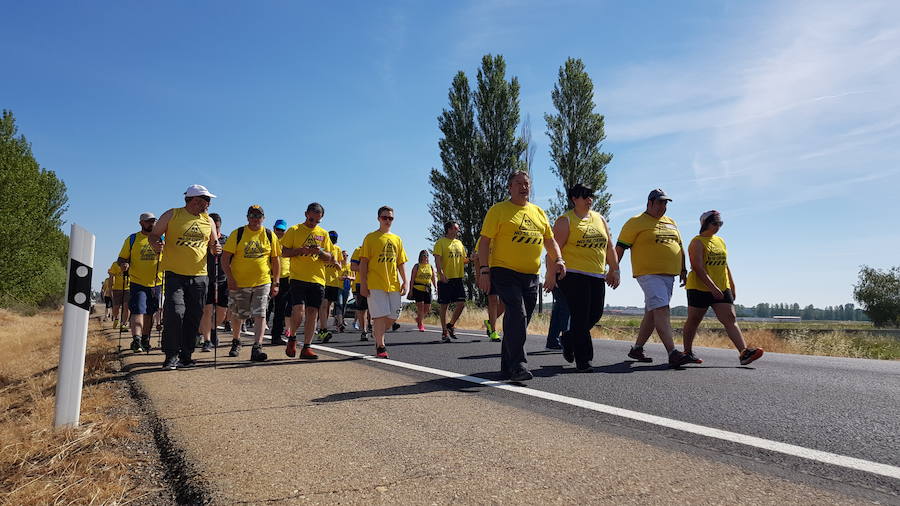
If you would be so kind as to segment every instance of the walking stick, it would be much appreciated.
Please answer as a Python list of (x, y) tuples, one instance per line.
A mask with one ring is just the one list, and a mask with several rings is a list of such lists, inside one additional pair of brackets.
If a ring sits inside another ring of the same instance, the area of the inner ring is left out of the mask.
[(214, 350), (214, 369), (217, 369), (217, 350), (218, 346), (217, 329), (217, 320), (216, 316), (218, 305), (218, 282), (219, 260), (218, 256), (214, 256), (214, 276), (213, 281), (214, 285), (213, 289), (214, 295), (213, 300), (214, 300), (211, 317), (212, 321), (211, 324), (210, 337)]
[[(154, 278), (154, 284), (158, 282), (158, 278), (160, 261), (160, 255), (161, 254), (157, 253), (156, 258), (156, 266)], [(151, 330), (148, 334), (148, 346), (146, 352), (148, 355), (150, 352), (150, 348), (149, 344), (150, 340), (150, 333), (152, 333), (153, 318), (152, 316), (150, 320)], [(162, 296), (162, 289), (161, 285), (156, 285), (160, 287), (160, 295), (158, 298), (158, 303)], [(161, 329), (159, 333), (160, 335), (160, 348), (161, 346)], [(157, 310), (158, 312), (160, 308), (158, 306)]]

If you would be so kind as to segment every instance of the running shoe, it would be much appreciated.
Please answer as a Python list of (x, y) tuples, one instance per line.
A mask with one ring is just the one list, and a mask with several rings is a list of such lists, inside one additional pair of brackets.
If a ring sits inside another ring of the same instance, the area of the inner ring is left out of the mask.
[(331, 339), (333, 336), (332, 332), (325, 330), (325, 331), (322, 338), (322, 342), (324, 343), (328, 343)]
[(570, 363), (574, 362), (575, 358), (574, 350), (570, 348), (566, 348), (564, 347), (562, 351), (563, 356), (564, 360), (565, 360)]
[(286, 355), (291, 358), (295, 357), (297, 352), (296, 347), (296, 337), (289, 337), (285, 351)]
[(668, 360), (670, 368), (678, 368), (690, 362), (686, 355), (677, 349), (673, 349), (668, 356)]
[(687, 358), (687, 363), (702, 364), (703, 360), (699, 358), (691, 352), (686, 352), (688, 353), (684, 353), (686, 360)]
[(318, 341), (321, 342), (323, 341), (325, 333), (328, 332), (324, 329), (318, 329), (316, 332), (315, 336)]
[(424, 324), (420, 323), (418, 325), (418, 330), (421, 332), (425, 332), (425, 328)]
[(204, 342), (201, 349), (202, 352), (210, 352), (212, 349), (212, 345), (211, 341), (204, 341)]
[(232, 340), (231, 347), (230, 351), (228, 352), (228, 356), (232, 357), (236, 357), (240, 355), (239, 354), (241, 348), (241, 344), (239, 340)]
[(490, 332), (489, 337), (491, 342), (500, 342), (501, 338), (498, 332), (494, 331)]
[(354, 319), (353, 326), (354, 330), (360, 330), (358, 321), (355, 321)]
[(533, 375), (525, 366), (520, 366), (510, 373), (510, 380), (516, 382), (526, 381), (533, 379)]
[(162, 367), (163, 369), (168, 370), (174, 370), (178, 368), (179, 362), (177, 355), (170, 355), (166, 357), (166, 358)]
[(128, 331), (129, 329), (128, 325), (124, 324), (122, 324), (120, 328), (123, 331)]
[(183, 369), (197, 367), (197, 362), (189, 358), (178, 357), (178, 368)]
[(454, 324), (450, 323), (447, 323), (446, 327), (450, 337), (453, 339), (457, 339), (456, 335), (455, 334), (455, 329)]
[(576, 371), (580, 373), (589, 373), (593, 372), (593, 367), (589, 360), (588, 362), (578, 363), (576, 365)]
[(486, 334), (487, 334), (489, 338), (494, 332), (490, 324), (490, 320), (484, 320), (485, 330), (486, 328)]
[(392, 328), (391, 331), (397, 331), (401, 326), (400, 324), (395, 322), (395, 323), (392, 324)]
[(451, 342), (451, 338), (446, 334), (444, 334), (443, 336), (442, 334), (441, 341), (443, 343), (449, 343)]
[(134, 336), (130, 345), (131, 352), (138, 353), (142, 352), (140, 337), (136, 336)]
[(360, 341), (368, 341), (367, 332), (363, 331), (362, 333), (361, 331)]
[(544, 349), (550, 351), (556, 351), (563, 350), (563, 348), (561, 344), (555, 343), (546, 343)]
[(113, 327), (114, 329), (119, 327), (119, 320), (117, 319), (113, 321)]
[(763, 348), (747, 348), (740, 354), (739, 359), (741, 365), (747, 365), (758, 359), (763, 356), (764, 352)]
[(317, 354), (308, 346), (304, 345), (300, 353), (300, 358), (302, 359), (315, 360), (319, 358)]
[(376, 357), (378, 358), (382, 358), (386, 359), (390, 357), (389, 356), (386, 350), (386, 347), (376, 347)]
[(254, 344), (251, 350), (251, 355), (250, 360), (256, 362), (261, 362), (267, 360), (267, 354), (263, 352), (260, 344)]
[(630, 350), (627, 355), (628, 357), (637, 361), (638, 362), (643, 362), (648, 363), (653, 361), (653, 358), (648, 357), (644, 354), (643, 347), (633, 346)]
[(144, 351), (148, 353), (150, 352), (152, 348), (150, 340), (150, 336), (142, 336), (141, 339), (141, 346)]

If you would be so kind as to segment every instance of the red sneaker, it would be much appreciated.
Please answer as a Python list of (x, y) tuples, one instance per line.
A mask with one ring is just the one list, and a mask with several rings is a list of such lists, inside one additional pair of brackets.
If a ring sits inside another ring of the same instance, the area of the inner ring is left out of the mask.
[(386, 359), (389, 358), (388, 354), (385, 347), (377, 347), (376, 350), (376, 357), (378, 358), (382, 358)]
[(296, 356), (296, 337), (289, 337), (285, 351), (287, 356), (292, 358)]
[(308, 346), (304, 346), (301, 350), (300, 355), (300, 359), (306, 359), (313, 360), (318, 359), (318, 355)]

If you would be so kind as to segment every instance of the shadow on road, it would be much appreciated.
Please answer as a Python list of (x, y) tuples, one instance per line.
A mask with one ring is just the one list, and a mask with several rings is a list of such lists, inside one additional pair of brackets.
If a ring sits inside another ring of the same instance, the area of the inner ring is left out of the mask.
[(417, 395), (445, 391), (451, 391), (463, 393), (477, 393), (481, 390), (481, 386), (449, 378), (436, 378), (438, 379), (427, 380), (408, 385), (376, 389), (336, 393), (311, 400), (315, 403), (322, 403), (341, 402), (367, 398), (387, 397)]

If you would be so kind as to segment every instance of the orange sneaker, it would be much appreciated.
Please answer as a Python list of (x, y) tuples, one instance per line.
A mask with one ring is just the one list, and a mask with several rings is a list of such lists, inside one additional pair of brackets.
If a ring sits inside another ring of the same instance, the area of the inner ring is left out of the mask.
[(318, 355), (308, 346), (305, 346), (301, 349), (300, 356), (301, 359), (308, 359), (313, 360), (318, 359)]
[(289, 337), (285, 351), (287, 356), (292, 358), (296, 356), (296, 337)]

